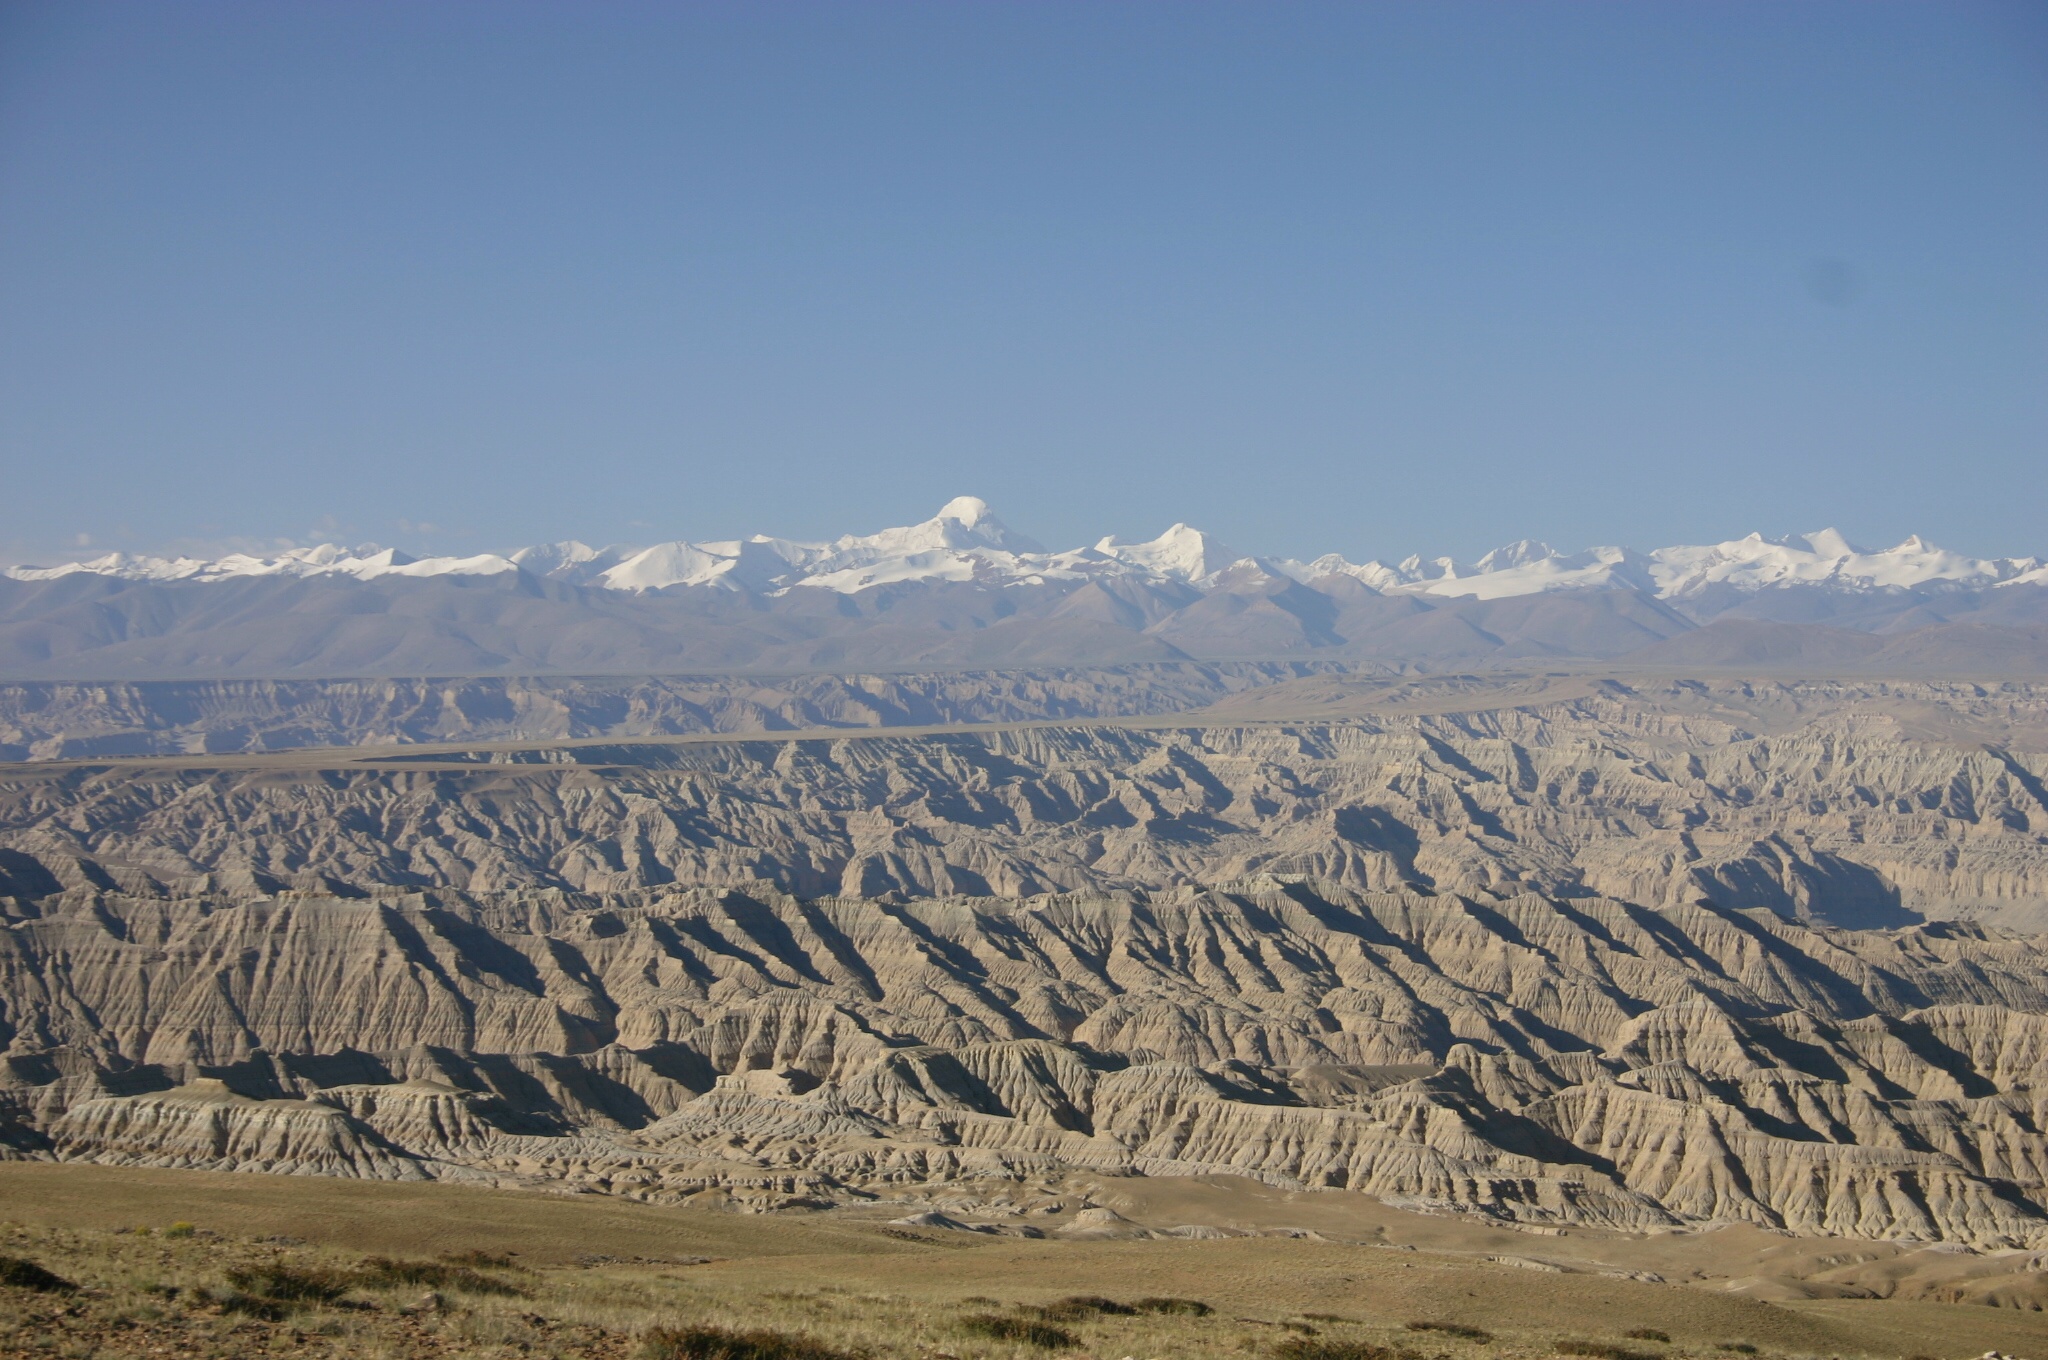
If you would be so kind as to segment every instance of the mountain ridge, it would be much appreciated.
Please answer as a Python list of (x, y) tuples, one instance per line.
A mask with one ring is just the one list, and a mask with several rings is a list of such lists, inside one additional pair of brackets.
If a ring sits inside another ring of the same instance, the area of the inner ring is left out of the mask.
[(45, 581), (80, 573), (134, 580), (215, 581), (241, 577), (337, 575), (369, 581), (383, 577), (486, 576), (510, 572), (631, 593), (703, 585), (775, 593), (801, 586), (847, 593), (914, 579), (1012, 583), (1127, 577), (1209, 586), (1228, 571), (1248, 569), (1300, 583), (1345, 576), (1376, 592), (1494, 599), (1564, 590), (1629, 589), (1666, 600), (1691, 598), (1718, 585), (1753, 591), (1790, 583), (1875, 591), (2048, 583), (2048, 567), (2038, 557), (1978, 559), (1939, 548), (1914, 535), (1888, 550), (1859, 549), (1834, 529), (1770, 539), (1758, 533), (1710, 545), (1676, 545), (1647, 551), (1603, 545), (1568, 555), (1528, 538), (1493, 550), (1469, 565), (1444, 557), (1354, 563), (1334, 553), (1307, 560), (1240, 554), (1202, 530), (1178, 522), (1152, 540), (1126, 541), (1108, 535), (1089, 546), (1054, 553), (1010, 528), (981, 499), (962, 495), (921, 523), (815, 543), (772, 537), (596, 547), (571, 539), (498, 553), (418, 558), (372, 544), (351, 548), (332, 543), (285, 550), (269, 558), (236, 553), (217, 559), (114, 554), (49, 567), (15, 566), (0, 572), (14, 581)]
[(1642, 668), (1757, 665), (1863, 673), (2024, 676), (2048, 673), (2048, 571), (2033, 560), (1964, 558), (1915, 540), (1881, 553), (1862, 553), (1832, 531), (1774, 544), (1761, 538), (1646, 553), (1606, 548), (1566, 557), (1533, 540), (1506, 546), (1465, 567), (1446, 559), (1358, 565), (1329, 556), (1309, 562), (1245, 556), (1186, 524), (1141, 543), (1105, 537), (1089, 547), (1051, 553), (1002, 524), (979, 499), (960, 497), (922, 524), (813, 544), (770, 538), (598, 549), (568, 541), (497, 555), (415, 560), (389, 549), (323, 547), (214, 561), (124, 558), (0, 572), (0, 679), (97, 681), (356, 678), (397, 676), (777, 674), (1317, 660), (1420, 672), (1593, 662)]

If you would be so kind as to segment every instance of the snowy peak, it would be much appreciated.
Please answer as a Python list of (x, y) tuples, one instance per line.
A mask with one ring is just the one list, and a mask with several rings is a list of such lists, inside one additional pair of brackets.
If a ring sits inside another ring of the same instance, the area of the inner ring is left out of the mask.
[(1525, 539), (1493, 550), (1482, 556), (1474, 566), (1475, 573), (1488, 573), (1508, 570), (1556, 558), (1560, 555), (1546, 543), (1535, 540)]
[(1044, 554), (1043, 546), (1009, 529), (990, 510), (986, 503), (975, 497), (959, 497), (947, 503), (932, 519), (907, 527), (886, 529), (870, 535), (842, 537), (829, 546), (842, 565), (853, 565), (853, 559), (861, 557), (875, 559), (896, 553), (988, 550), (1017, 554)]
[(1095, 552), (1105, 558), (1157, 575), (1191, 583), (1210, 580), (1243, 557), (1210, 536), (1183, 523), (1176, 523), (1154, 540), (1136, 543), (1124, 543), (1113, 537), (1104, 537), (1095, 546)]
[[(1816, 555), (1826, 557), (1844, 557), (1857, 554), (1861, 551), (1855, 547), (1837, 530), (1830, 528), (1805, 535), (1797, 540), (1784, 540), (1788, 545), (1796, 541)], [(1907, 541), (1915, 544), (1919, 542), (1917, 535)]]
[(1891, 549), (1871, 553), (1854, 548), (1837, 530), (1825, 530), (1799, 538), (1768, 540), (1757, 534), (1715, 545), (1664, 548), (1652, 553), (1651, 576), (1660, 597), (1683, 598), (1719, 586), (1749, 591), (1800, 584), (1827, 585), (1856, 590), (1906, 590), (1938, 585), (1995, 586), (2030, 572), (2040, 565), (2036, 559), (1976, 559), (1932, 546), (1915, 534)]
[(1674, 601), (1718, 591), (1748, 592), (1802, 586), (1859, 591), (1898, 591), (2048, 584), (2048, 569), (2037, 559), (1978, 559), (1936, 547), (1916, 535), (1886, 550), (1861, 550), (1834, 528), (1770, 540), (1758, 534), (1714, 544), (1673, 546), (1646, 552), (1602, 546), (1569, 555), (1527, 538), (1496, 549), (1467, 565), (1445, 557), (1354, 563), (1334, 553), (1304, 561), (1248, 558), (1201, 530), (1180, 522), (1148, 541), (1104, 537), (1092, 546), (1054, 553), (1005, 525), (979, 497), (959, 496), (919, 523), (817, 543), (770, 537), (598, 547), (572, 540), (529, 546), (506, 555), (414, 558), (391, 548), (327, 544), (284, 550), (270, 556), (233, 554), (217, 559), (112, 554), (80, 563), (7, 569), (0, 575), (27, 583), (83, 574), (132, 580), (210, 582), (271, 576), (356, 578), (527, 575), (589, 588), (637, 593), (700, 587), (772, 596), (800, 588), (850, 593), (911, 583), (958, 583), (993, 589), (1076, 586), (1107, 577), (1208, 591), (1241, 588), (1247, 573), (1308, 583), (1345, 576), (1376, 592), (1493, 599), (1569, 590), (1627, 589)]
[(49, 580), (82, 573), (134, 580), (179, 581), (212, 581), (269, 576), (307, 577), (325, 575), (348, 576), (364, 580), (387, 576), (491, 575), (521, 570), (512, 559), (494, 554), (416, 559), (395, 549), (380, 549), (370, 545), (350, 550), (333, 544), (289, 550), (270, 558), (237, 553), (215, 560), (161, 557), (115, 553), (97, 559), (47, 568), (15, 567), (0, 575), (23, 581)]

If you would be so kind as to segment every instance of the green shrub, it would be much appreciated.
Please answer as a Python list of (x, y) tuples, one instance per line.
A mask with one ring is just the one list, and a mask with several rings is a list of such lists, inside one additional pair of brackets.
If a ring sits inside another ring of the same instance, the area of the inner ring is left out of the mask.
[(1654, 1356), (1647, 1353), (1631, 1350), (1612, 1343), (1574, 1339), (1568, 1339), (1557, 1342), (1553, 1350), (1562, 1355), (1587, 1357), (1591, 1360), (1657, 1360)]
[(514, 1259), (515, 1253), (496, 1253), (476, 1249), (462, 1252), (443, 1253), (439, 1259), (451, 1265), (484, 1268), (510, 1269), (517, 1268)]
[(1133, 1301), (1129, 1306), (1131, 1311), (1137, 1313), (1177, 1315), (1199, 1317), (1210, 1316), (1213, 1312), (1212, 1307), (1201, 1301), (1174, 1297), (1145, 1297)]
[(334, 1302), (348, 1291), (351, 1281), (330, 1271), (300, 1269), (274, 1264), (267, 1266), (232, 1269), (227, 1272), (227, 1279), (236, 1289), (265, 1298), (281, 1301), (322, 1304)]
[(994, 1340), (1012, 1341), (1047, 1349), (1059, 1349), (1078, 1345), (1078, 1339), (1070, 1332), (1049, 1322), (1028, 1318), (989, 1314), (967, 1316), (960, 1321), (961, 1328), (970, 1334)]
[(1650, 1341), (1669, 1344), (1672, 1338), (1664, 1331), (1653, 1328), (1636, 1328), (1625, 1332), (1624, 1336), (1631, 1339)]
[(194, 1224), (184, 1221), (171, 1223), (164, 1231), (163, 1235), (168, 1238), (189, 1238), (195, 1235), (197, 1230)]
[(37, 1292), (66, 1293), (75, 1291), (78, 1286), (29, 1260), (8, 1256), (0, 1256), (0, 1285), (32, 1290)]
[(708, 1325), (682, 1328), (655, 1328), (644, 1336), (643, 1351), (648, 1360), (857, 1360), (857, 1356), (827, 1346), (809, 1337), (768, 1330), (737, 1331)]
[(432, 1289), (450, 1289), (471, 1294), (507, 1297), (527, 1297), (527, 1292), (505, 1282), (485, 1276), (466, 1266), (434, 1261), (408, 1261), (374, 1256), (367, 1259), (356, 1273), (356, 1282), (364, 1286), (389, 1288), (416, 1286)]
[(1138, 1312), (1136, 1308), (1099, 1296), (1070, 1296), (1051, 1303), (1024, 1307), (1019, 1310), (1043, 1320), (1059, 1322), (1081, 1321), (1092, 1317), (1106, 1315), (1130, 1316)]
[(1464, 1324), (1430, 1321), (1412, 1321), (1405, 1324), (1408, 1331), (1444, 1334), (1481, 1343), (1489, 1343), (1494, 1339), (1492, 1334), (1481, 1328)]

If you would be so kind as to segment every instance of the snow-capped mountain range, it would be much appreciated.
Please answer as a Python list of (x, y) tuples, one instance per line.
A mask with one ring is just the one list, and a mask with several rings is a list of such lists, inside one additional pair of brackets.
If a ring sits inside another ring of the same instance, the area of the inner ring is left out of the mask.
[(641, 594), (676, 587), (710, 587), (772, 595), (803, 587), (853, 594), (878, 586), (907, 582), (973, 582), (992, 587), (1073, 583), (1116, 577), (1210, 589), (1226, 579), (1266, 577), (1304, 583), (1345, 576), (1376, 593), (1495, 599), (1571, 590), (1628, 589), (1668, 601), (1692, 598), (1718, 588), (1748, 593), (1793, 584), (1873, 591), (2048, 584), (2048, 568), (2037, 558), (1974, 559), (1912, 538), (1882, 551), (1859, 550), (1833, 529), (1775, 540), (1756, 535), (1717, 544), (1667, 547), (1647, 552), (1608, 546), (1566, 555), (1526, 539), (1463, 565), (1447, 557), (1357, 564), (1333, 554), (1305, 561), (1242, 555), (1184, 523), (1142, 543), (1105, 537), (1092, 546), (1054, 552), (1006, 527), (980, 499), (960, 496), (923, 523), (816, 544), (769, 537), (597, 548), (571, 541), (526, 547), (507, 554), (414, 558), (393, 549), (320, 545), (265, 557), (237, 554), (215, 559), (118, 554), (50, 567), (20, 566), (0, 572), (16, 581), (45, 581), (81, 573), (132, 580), (202, 582), (254, 577), (430, 577), (522, 573), (588, 587)]

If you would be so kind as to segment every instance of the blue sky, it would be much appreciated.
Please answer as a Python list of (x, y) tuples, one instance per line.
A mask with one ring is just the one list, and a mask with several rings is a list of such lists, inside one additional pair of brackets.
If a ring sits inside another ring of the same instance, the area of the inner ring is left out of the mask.
[(33, 560), (107, 548), (330, 537), (471, 552), (551, 538), (822, 536), (918, 519), (965, 492), (1054, 546), (1196, 522), (1249, 552), (1473, 555), (1510, 538), (1650, 545), (1834, 526), (1875, 545), (1915, 533), (1980, 554), (2048, 552), (2048, 6), (1962, 3), (1195, 3), (478, 4), (60, 2), (0, 6), (0, 555)]

